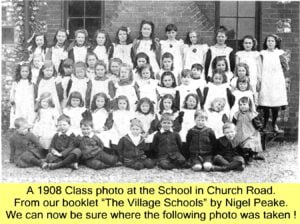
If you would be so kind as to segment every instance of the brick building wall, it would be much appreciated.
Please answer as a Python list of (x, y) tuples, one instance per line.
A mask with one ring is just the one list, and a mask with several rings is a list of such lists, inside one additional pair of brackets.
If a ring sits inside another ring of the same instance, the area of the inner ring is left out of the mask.
[[(156, 36), (161, 39), (165, 39), (165, 33), (164, 31), (166, 24), (171, 23), (178, 25), (178, 38), (184, 38), (187, 31), (191, 29), (197, 30), (200, 36), (201, 42), (206, 43), (210, 45), (214, 43), (214, 32), (216, 21), (215, 13), (217, 4), (213, 1), (105, 1), (104, 27), (109, 33), (113, 40), (116, 31), (121, 25), (129, 26), (132, 32), (131, 35), (133, 38), (137, 37), (139, 27), (141, 20), (145, 19), (153, 21), (156, 27)], [(298, 129), (299, 77), (299, 2), (292, 2), (285, 4), (278, 2), (261, 2), (261, 35), (260, 46), (265, 36), (270, 33), (276, 33), (276, 24), (279, 19), (292, 18), (292, 33), (279, 34), (282, 38), (282, 48), (291, 50), (291, 56), (290, 71), (286, 74), (290, 79), (289, 106), (283, 117), (286, 132), (289, 139), (294, 140), (297, 138)], [(45, 4), (40, 9), (40, 19), (46, 22), (47, 26), (47, 40), (51, 43), (55, 33), (58, 28), (64, 26), (64, 2), (60, 0), (51, 1), (49, 0), (44, 0)], [(8, 94), (9, 88), (4, 88), (2, 84), (2, 94), (3, 92), (2, 102)], [(1, 80), (11, 79), (11, 72), (5, 72)], [(4, 105), (6, 112), (8, 105)]]

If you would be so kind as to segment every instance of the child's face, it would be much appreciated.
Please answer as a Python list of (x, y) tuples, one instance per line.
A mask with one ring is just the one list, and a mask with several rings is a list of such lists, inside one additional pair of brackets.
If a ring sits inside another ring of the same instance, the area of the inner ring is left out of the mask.
[(165, 130), (167, 131), (171, 129), (173, 125), (173, 122), (170, 120), (164, 120), (162, 121), (161, 122), (161, 127)]
[(197, 34), (195, 32), (191, 32), (189, 35), (190, 40), (192, 44), (196, 44), (197, 42)]
[(224, 106), (223, 102), (219, 101), (215, 101), (217, 102), (214, 102), (213, 106), (213, 110), (217, 112), (219, 112), (223, 110)]
[(168, 88), (172, 87), (173, 83), (173, 80), (171, 76), (170, 75), (166, 75), (163, 79), (162, 81), (163, 81), (164, 86)]
[(186, 104), (188, 109), (195, 109), (196, 105), (197, 105), (197, 101), (194, 97), (191, 96), (187, 99)]
[(96, 40), (97, 44), (98, 45), (103, 46), (105, 44), (106, 38), (104, 33), (98, 33)]
[(120, 67), (119, 63), (117, 62), (112, 62), (111, 65), (111, 72), (116, 75), (118, 76), (119, 75)]
[(104, 107), (105, 105), (105, 99), (102, 97), (97, 97), (97, 98), (95, 102), (98, 109), (99, 107), (99, 109)]
[(195, 79), (197, 79), (201, 78), (201, 70), (196, 69), (198, 68), (193, 68), (192, 71), (192, 77)]
[(240, 102), (239, 104), (239, 108), (241, 112), (245, 112), (249, 111), (249, 103), (247, 102)]
[(106, 68), (105, 67), (101, 65), (97, 65), (95, 69), (95, 76), (97, 77), (101, 77), (101, 78), (105, 76)]
[(237, 70), (238, 77), (245, 77), (247, 72), (248, 71), (244, 68), (246, 67), (239, 66)]
[(137, 66), (140, 67), (144, 64), (148, 63), (147, 62), (145, 58), (138, 58), (137, 61)]
[(126, 110), (127, 106), (127, 104), (126, 100), (119, 100), (118, 103), (118, 109), (121, 110)]
[(189, 85), (190, 81), (190, 76), (188, 75), (186, 76), (181, 78), (181, 81), (183, 85)]
[(93, 68), (94, 68), (95, 64), (97, 61), (96, 57), (93, 55), (92, 55), (88, 57), (87, 61), (88, 67)]
[(239, 90), (242, 91), (246, 91), (248, 86), (249, 85), (245, 82), (239, 82), (238, 85)]
[(164, 58), (162, 62), (163, 64), (164, 69), (167, 70), (171, 70), (172, 64), (173, 64), (173, 60), (170, 58)]
[(150, 68), (146, 68), (142, 70), (141, 75), (142, 73), (142, 78), (145, 79), (150, 79), (151, 75), (151, 73), (149, 69)]
[(41, 57), (37, 56), (38, 57), (34, 57), (33, 60), (33, 66), (36, 68), (40, 68), (42, 65), (42, 61)]
[(276, 43), (276, 41), (274, 37), (271, 36), (267, 38), (267, 44), (266, 42), (268, 49), (275, 49)]
[(118, 34), (118, 39), (119, 37), (120, 42), (126, 42), (127, 38), (127, 32), (122, 30), (120, 30)]
[(70, 126), (70, 124), (66, 121), (62, 120), (58, 122), (58, 131), (62, 131), (60, 132), (65, 133), (69, 130)]
[(75, 69), (75, 74), (78, 79), (83, 79), (85, 76), (85, 69), (80, 67), (79, 67)]
[(26, 135), (28, 132), (28, 124), (26, 123), (22, 123), (18, 129), (16, 129), (17, 133), (21, 135)]
[(142, 131), (141, 128), (135, 125), (133, 126), (132, 127), (131, 125), (130, 130), (133, 136), (137, 136), (141, 134)]
[(216, 69), (221, 71), (225, 71), (226, 67), (226, 64), (224, 60), (220, 60), (222, 61), (218, 61), (216, 65)]
[(197, 116), (195, 119), (196, 126), (199, 128), (201, 128), (205, 127), (207, 119), (206, 118), (201, 116)]
[(67, 37), (66, 33), (61, 31), (59, 31), (56, 36), (57, 42), (58, 44), (62, 44), (66, 41)]
[(229, 127), (231, 128), (226, 128), (223, 132), (226, 138), (231, 141), (233, 140), (236, 134), (236, 131), (234, 127)]
[(142, 112), (146, 114), (147, 113), (148, 113), (150, 109), (150, 105), (146, 102), (145, 102), (141, 104), (140, 108)]
[(85, 34), (83, 33), (78, 33), (75, 39), (76, 39), (77, 44), (79, 45), (83, 45), (85, 41)]
[(223, 83), (223, 78), (222, 74), (217, 73), (217, 74), (214, 75), (213, 79), (213, 83), (217, 85), (219, 85)]
[(38, 36), (36, 36), (35, 40), (36, 44), (38, 47), (42, 47), (44, 44), (44, 36), (42, 35)]
[(47, 67), (43, 70), (44, 74), (44, 78), (46, 78), (47, 79), (52, 77), (54, 72), (54, 70), (53, 66), (49, 66), (51, 67)]
[(27, 79), (29, 75), (30, 71), (29, 73), (29, 68), (27, 66), (23, 66), (22, 68), (21, 66), (20, 74), (22, 79)]
[(253, 46), (253, 42), (252, 39), (248, 38), (246, 38), (245, 40), (244, 38), (243, 46), (246, 51), (251, 51)]
[(152, 32), (152, 28), (151, 25), (147, 24), (143, 24), (141, 31), (143, 37), (145, 38), (149, 38)]
[(65, 75), (71, 75), (73, 71), (73, 69), (70, 65), (70, 67), (63, 67)]
[(163, 108), (166, 110), (171, 110), (172, 108), (172, 100), (167, 98), (168, 99), (164, 99), (163, 104)]
[(170, 30), (172, 31), (167, 31), (166, 34), (168, 39), (171, 40), (175, 40), (177, 33), (175, 30)]
[(83, 136), (89, 136), (92, 132), (92, 127), (87, 125), (83, 125), (82, 124), (81, 129)]
[(226, 33), (218, 32), (217, 37), (216, 35), (217, 44), (222, 45), (224, 44), (227, 39), (227, 36), (224, 34)]
[(70, 102), (72, 107), (79, 107), (80, 103), (80, 99), (78, 98), (73, 98), (75, 97), (71, 98), (71, 102)]
[(128, 68), (124, 67), (121, 67), (120, 70), (120, 80), (125, 80), (129, 78), (129, 72)]
[(43, 109), (47, 109), (49, 106), (49, 101), (48, 103), (49, 99), (43, 99), (41, 102), (41, 106)]

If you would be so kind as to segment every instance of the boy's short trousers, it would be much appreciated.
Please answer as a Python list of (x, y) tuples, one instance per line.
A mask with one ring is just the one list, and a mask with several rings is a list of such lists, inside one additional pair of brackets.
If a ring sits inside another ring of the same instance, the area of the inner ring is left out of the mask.
[(65, 158), (70, 154), (74, 154), (76, 156), (76, 160), (78, 161), (81, 155), (81, 150), (79, 148), (75, 148), (66, 155), (62, 157), (59, 157), (51, 153), (51, 152), (47, 154), (46, 161), (46, 162), (50, 163), (54, 163), (59, 162), (63, 160)]
[(190, 161), (192, 165), (199, 164), (204, 164), (206, 162), (212, 163), (213, 157), (212, 155), (203, 155), (195, 154), (191, 154), (190, 159)]

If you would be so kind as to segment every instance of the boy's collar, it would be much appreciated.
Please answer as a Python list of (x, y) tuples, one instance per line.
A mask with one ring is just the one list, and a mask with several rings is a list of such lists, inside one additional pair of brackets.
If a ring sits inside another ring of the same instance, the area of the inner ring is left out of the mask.
[(166, 130), (162, 128), (160, 130), (161, 133), (164, 133), (168, 131), (171, 132), (173, 132), (173, 129), (171, 128), (168, 130)]
[(91, 138), (95, 135), (94, 134), (92, 131), (89, 136), (85, 136), (81, 133), (78, 135), (82, 137), (87, 137)]
[(61, 131), (58, 132), (58, 136), (62, 136), (60, 135), (64, 134), (68, 136), (70, 136), (73, 132), (69, 129), (66, 133), (62, 133)]

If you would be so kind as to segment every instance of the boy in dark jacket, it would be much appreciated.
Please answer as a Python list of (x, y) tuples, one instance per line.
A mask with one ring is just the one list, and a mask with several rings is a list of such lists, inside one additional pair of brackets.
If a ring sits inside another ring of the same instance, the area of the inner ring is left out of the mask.
[(208, 118), (208, 116), (206, 112), (202, 110), (196, 110), (194, 117), (196, 125), (188, 131), (186, 139), (187, 148), (190, 154), (190, 161), (192, 166), (192, 170), (197, 171), (205, 170), (206, 171), (219, 171), (219, 167), (215, 167), (212, 165), (213, 153), (216, 143), (216, 138), (214, 132), (211, 128), (205, 126)]
[(172, 128), (173, 124), (173, 117), (171, 113), (162, 114), (160, 122), (161, 129), (154, 135), (153, 141), (151, 146), (153, 150), (157, 153), (158, 160), (158, 164), (160, 168), (168, 170), (175, 168), (187, 168), (188, 165), (184, 157), (180, 152), (180, 148), (182, 147), (182, 144), (180, 136), (177, 132), (173, 132)]
[(121, 138), (118, 144), (119, 153), (122, 161), (125, 166), (136, 170), (140, 170), (144, 168), (146, 168), (150, 169), (154, 167), (155, 163), (145, 155), (145, 151), (149, 149), (144, 139), (141, 135), (143, 128), (142, 123), (141, 121), (137, 119), (133, 119), (132, 121), (131, 119), (130, 129), (130, 133)]
[(85, 165), (88, 167), (96, 170), (101, 169), (108, 168), (116, 165), (116, 164), (118, 160), (117, 156), (106, 153), (103, 149), (104, 147), (102, 141), (92, 132), (93, 128), (93, 124), (92, 120), (88, 119), (84, 119), (80, 121), (81, 132), (82, 130), (82, 135), (77, 137), (75, 145), (75, 147), (79, 147), (81, 151), (81, 156), (80, 161)]
[(216, 154), (213, 161), (214, 164), (217, 165), (226, 167), (226, 170), (237, 170), (242, 171), (244, 168), (245, 164), (244, 157), (240, 156), (237, 150), (238, 149), (234, 147), (232, 143), (235, 137), (236, 133), (236, 129), (234, 124), (229, 122), (228, 122), (224, 124), (223, 129), (224, 136), (218, 139), (217, 142), (215, 153)]
[(81, 152), (79, 148), (75, 148), (74, 144), (75, 140), (75, 136), (70, 130), (71, 120), (69, 116), (65, 115), (61, 115), (58, 119), (58, 132), (54, 136), (51, 142), (49, 152), (46, 158), (47, 168), (52, 169), (57, 169), (63, 167), (69, 166), (74, 169), (78, 169), (78, 160), (81, 156)]
[(25, 118), (17, 118), (14, 123), (16, 130), (12, 136), (9, 141), (10, 147), (10, 163), (15, 163), (17, 167), (24, 168), (38, 166), (42, 168), (45, 168), (46, 163), (42, 160), (45, 156), (45, 151), (39, 142), (37, 137), (28, 130), (30, 128)]

